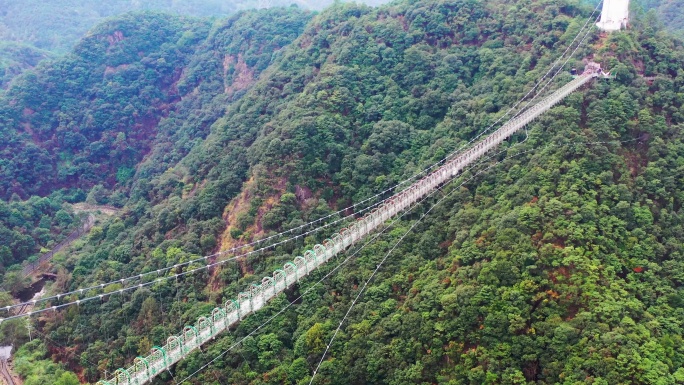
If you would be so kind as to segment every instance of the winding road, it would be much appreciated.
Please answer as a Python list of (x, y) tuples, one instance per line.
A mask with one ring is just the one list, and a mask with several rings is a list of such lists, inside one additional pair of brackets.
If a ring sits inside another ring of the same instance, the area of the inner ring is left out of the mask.
[(95, 217), (93, 214), (89, 214), (85, 221), (64, 240), (56, 246), (50, 251), (41, 255), (36, 262), (24, 266), (23, 271), (24, 276), (27, 276), (33, 273), (37, 270), (44, 264), (51, 261), (54, 255), (70, 245), (74, 241), (79, 238), (84, 234), (88, 233), (95, 223)]

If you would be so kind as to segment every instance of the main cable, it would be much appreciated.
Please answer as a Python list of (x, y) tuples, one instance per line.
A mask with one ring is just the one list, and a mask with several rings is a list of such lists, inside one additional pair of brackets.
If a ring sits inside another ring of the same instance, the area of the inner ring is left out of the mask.
[[(391, 223), (383, 228), (383, 229), (351, 254), (329, 272), (309, 287), (295, 299), (291, 301), (276, 313), (246, 335), (194, 372), (182, 380), (181, 383), (189, 379), (206, 368), (214, 362), (222, 357), (241, 343), (247, 338), (253, 335), (267, 325), (291, 306), (313, 290), (319, 284), (329, 277), (367, 246), (381, 236), (387, 230), (412, 210), (443, 188), (446, 184), (432, 191), (418, 202), (408, 209), (400, 216), (393, 219)], [(472, 180), (474, 176), (465, 182)]]
[[(457, 155), (459, 151), (485, 134), (494, 126), (517, 107), (519, 105), (536, 89), (553, 70), (562, 59), (578, 38), (587, 26), (604, 0), (601, 0), (594, 9), (581, 28), (561, 55), (556, 60), (549, 69), (524, 96), (519, 99), (512, 107), (507, 110), (505, 114), (498, 118), (494, 123), (490, 125), (471, 140), (439, 161), (440, 164)], [(524, 112), (527, 107), (536, 99), (543, 89), (542, 89), (533, 96), (524, 107), (519, 110), (516, 114), (507, 121), (504, 125)], [(578, 48), (576, 48), (573, 52), (563, 64), (560, 68), (562, 69)], [(559, 71), (557, 71), (555, 75), (546, 84), (544, 88), (555, 78)]]
[(238, 342), (234, 344), (221, 354), (213, 359), (211, 361), (195, 372), (181, 381), (181, 383), (193, 376), (224, 355), (240, 343), (246, 338), (252, 335), (272, 321), (276, 317), (282, 313), (293, 304), (302, 298), (322, 282), (334, 273), (368, 245), (379, 237), (388, 229), (402, 218), (409, 213), (416, 207), (422, 203), (441, 189), (441, 187), (434, 190), (410, 207), (404, 210), (402, 214), (394, 219), (379, 232), (373, 235), (370, 240), (366, 241), (363, 245), (350, 254), (341, 262), (330, 271), (297, 297), (294, 301), (290, 302), (278, 312), (249, 333)]
[[(230, 351), (243, 342), (246, 338), (250, 337), (272, 321), (290, 307), (301, 299), (318, 285), (336, 271), (352, 257), (360, 251), (360, 249), (349, 256), (326, 275), (293, 300), (288, 302), (283, 308), (249, 333), (236, 342), (193, 373), (183, 379), (181, 383), (191, 378), (225, 355)], [(479, 171), (463, 181), (445, 196), (432, 206), (431, 210), (438, 204), (451, 194), (458, 188), (470, 182), (481, 174), (502, 163), (506, 160), (531, 152), (536, 151), (536, 149), (521, 151), (515, 154), (507, 156), (491, 165), (485, 169)], [(628, 140), (614, 141), (575, 142), (563, 144), (549, 144), (541, 148), (541, 150), (554, 147), (566, 147), (576, 144), (591, 145), (595, 144), (616, 143), (623, 143), (636, 141), (638, 138)], [(498, 152), (484, 159), (466, 170), (469, 171), (485, 162), (494, 158), (509, 150), (507, 149)], [(405, 215), (405, 214), (393, 220), (392, 223), (385, 228), (362, 246), (362, 249), (379, 237), (385, 231), (399, 219)], [(451, 183), (446, 182), (418, 202), (415, 207)]]
[[(75, 290), (37, 299), (19, 303), (0, 308), (0, 311), (6, 311), (26, 305), (34, 305), (52, 300), (59, 300), (63, 297), (77, 294), (81, 294), (86, 291), (102, 289), (110, 285), (118, 284), (122, 284), (132, 280), (141, 280), (146, 277), (156, 274), (157, 276), (170, 270), (187, 266), (193, 263), (204, 261), (211, 257), (215, 257), (217, 253), (200, 258), (151, 271), (120, 279)], [(367, 211), (382, 204), (385, 200), (374, 203), (367, 207), (347, 216), (328, 223), (317, 228), (258, 249), (253, 250), (235, 256), (231, 258), (225, 259), (191, 270), (193, 272), (210, 268), (254, 254), (256, 254), (306, 236), (310, 234), (344, 221), (348, 220), (359, 214)], [(184, 274), (177, 274), (164, 277), (164, 279), (171, 279)], [(119, 292), (118, 290), (103, 294), (106, 296)], [(328, 218), (342, 211), (339, 211), (320, 219)], [(233, 249), (246, 248), (249, 245), (244, 245)], [(140, 285), (136, 285), (125, 288), (135, 287)], [(252, 243), (251, 245), (258, 243), (258, 241)], [(380, 193), (375, 196), (382, 195)]]
[[(207, 363), (191, 374), (183, 379), (181, 383), (189, 379), (206, 368), (243, 342), (247, 338), (251, 336), (271, 322), (291, 306), (297, 302), (341, 267), (345, 264), (362, 249), (379, 237), (385, 231), (400, 219), (413, 208), (417, 206), (450, 184), (451, 181), (447, 181), (441, 186), (432, 191), (401, 216), (395, 219), (378, 234), (368, 241), (358, 250), (344, 260), (323, 277), (313, 284), (297, 297), (282, 308), (275, 314), (269, 318), (238, 341), (234, 343)], [(430, 210), (459, 188), (468, 183), (487, 170), (503, 162), (504, 160), (518, 156), (531, 151), (536, 151), (537, 149), (530, 150), (521, 152), (507, 157), (497, 162), (489, 168), (479, 171), (463, 181), (450, 192), (433, 205)], [(487, 161), (505, 152), (501, 151), (480, 161), (465, 171), (469, 171)]]
[[(559, 58), (553, 63), (551, 67), (535, 86), (522, 97), (503, 115), (472, 139), (442, 159), (399, 183), (357, 203), (315, 220), (299, 226), (247, 244), (234, 247), (230, 249), (166, 267), (100, 284), (21, 303), (0, 308), (4, 312), (27, 304), (34, 305), (52, 300), (59, 300), (64, 297), (92, 290), (101, 290), (108, 286), (116, 284), (124, 284), (128, 281), (139, 280), (151, 275), (164, 273), (170, 270), (224, 255), (274, 239), (299, 229), (302, 229), (339, 214), (390, 192), (424, 174), (455, 156), (464, 148), (480, 138), (512, 111), (538, 87), (572, 46), (577, 38), (586, 27), (601, 3), (599, 2), (587, 21)], [(188, 271), (193, 273), (223, 264), (240, 258), (267, 250), (319, 231), (332, 225), (346, 220), (383, 203), (387, 201), (389, 197), (352, 214), (298, 235), (270, 245), (198, 268)], [(555, 78), (582, 43), (589, 33), (588, 31), (580, 43), (547, 83), (527, 103), (519, 112), (506, 122), (509, 122), (523, 112), (551, 82)], [(136, 288), (147, 286), (153, 282), (158, 282), (159, 279), (150, 282), (129, 287), (81, 300), (74, 301), (64, 305), (79, 304), (91, 299), (104, 297)], [(164, 277), (163, 280), (175, 278), (187, 274), (185, 273)], [(4, 318), (0, 318), (0, 322), (19, 317), (13, 316)], [(50, 307), (54, 309), (64, 307), (63, 304), (58, 307)], [(25, 313), (26, 316), (40, 312)]]
[[(546, 83), (535, 95), (531, 100), (526, 103), (526, 104), (516, 116), (516, 117), (520, 115), (531, 103), (538, 95), (546, 89), (549, 85), (558, 75), (567, 63), (574, 55), (579, 48), (592, 30), (593, 29), (589, 28), (571, 54), (567, 57), (563, 63), (554, 74)], [(590, 18), (592, 17), (598, 7), (601, 3), (600, 1), (599, 4), (592, 14), (591, 13)], [(600, 15), (593, 21), (598, 21)], [(584, 30), (584, 26), (580, 32)], [(573, 43), (575, 40), (573, 38)], [(580, 35), (578, 34), (576, 37)], [(570, 48), (570, 46), (567, 47)]]
[[(369, 284), (373, 279), (387, 259), (391, 254), (405, 238), (422, 220), (429, 213), (440, 203), (452, 194), (457, 189), (453, 189), (431, 207), (406, 231), (386, 254), (379, 263), (359, 291), (336, 328), (323, 353), (317, 365), (312, 374), (309, 385), (313, 383), (315, 377), (327, 354), (342, 326), (348, 317)], [(603, 141), (586, 143), (587, 145), (592, 144), (615, 142), (621, 143), (634, 141), (639, 139), (630, 139), (632, 140), (618, 141)], [(497, 162), (482, 170), (482, 172), (487, 171), (502, 162)], [(534, 151), (534, 149), (518, 152), (515, 156)], [(544, 147), (545, 149), (555, 146), (553, 145), (548, 145)], [(558, 145), (558, 147), (563, 147), (563, 145)], [(509, 158), (508, 156), (504, 160)]]
[[(167, 280), (174, 279), (203, 270), (224, 264), (234, 259), (257, 252), (258, 251), (252, 251), (228, 260), (224, 260), (172, 275), (158, 278), (149, 282), (143, 283), (102, 294), (95, 295), (81, 299), (37, 310), (0, 319), (0, 323), (6, 321), (19, 318), (27, 317), (49, 311), (55, 311), (62, 308), (87, 302), (92, 301), (97, 299), (102, 300), (107, 297), (117, 294), (122, 294), (128, 291), (140, 289), (158, 283), (160, 283)], [(20, 304), (16, 305), (10, 306), (2, 309), (11, 309), (9, 308), (20, 306)], [(469, 170), (476, 166), (476, 164), (466, 169)], [(437, 189), (430, 193), (428, 196), (431, 196)], [(81, 293), (84, 289), (77, 291)], [(115, 281), (113, 282), (117, 283), (120, 281)], [(31, 301), (30, 305), (35, 301)], [(61, 298), (59, 297), (51, 297), (54, 298)]]
[(422, 220), (428, 214), (440, 203), (452, 194), (457, 189), (452, 189), (449, 193), (444, 196), (424, 213), (413, 224), (400, 238), (386, 254), (363, 285), (354, 299), (336, 328), (334, 333), (327, 345), (325, 350), (312, 374), (309, 385), (311, 385), (329, 349), (342, 326), (368, 285), (377, 273), (389, 256), (403, 240)]

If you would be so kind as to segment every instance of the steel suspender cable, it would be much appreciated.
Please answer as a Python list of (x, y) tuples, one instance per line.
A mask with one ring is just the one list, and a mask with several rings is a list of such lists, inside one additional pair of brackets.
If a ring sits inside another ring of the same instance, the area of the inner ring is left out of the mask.
[[(250, 337), (274, 320), (278, 316), (314, 289), (321, 283), (350, 260), (354, 256), (369, 244), (374, 241), (386, 231), (390, 227), (402, 217), (399, 217), (394, 220), (380, 232), (374, 235), (372, 239), (368, 241), (352, 254), (336, 266), (328, 273), (318, 281), (314, 283), (296, 298), (283, 307), (275, 314), (225, 350), (216, 356), (210, 361), (188, 376), (183, 379), (181, 383), (191, 378), (215, 362), (243, 342), (246, 338)], [(540, 149), (532, 149), (530, 150), (522, 151), (506, 157), (483, 170), (479, 171), (453, 189), (449, 194), (453, 193), (458, 188), (471, 181), (481, 174), (509, 159), (531, 152), (537, 151)], [(606, 141), (584, 142), (578, 141), (561, 145), (555, 145), (551, 144), (543, 147), (543, 149), (554, 147), (564, 147), (573, 144), (587, 145), (611, 143), (622, 143), (636, 141), (636, 139), (621, 141)], [(494, 159), (506, 151), (501, 151), (478, 163), (478, 165), (487, 160)], [(446, 186), (445, 185), (437, 189), (420, 201), (421, 204), (432, 195)], [(432, 206), (430, 210), (440, 202), (446, 198), (446, 196)], [(474, 165), (469, 170), (475, 167)]]
[[(478, 135), (443, 159), (422, 170), (411, 177), (363, 201), (308, 223), (256, 241), (224, 251), (149, 272), (73, 291), (5, 307), (0, 309), (6, 311), (29, 304), (34, 305), (63, 297), (82, 293), (86, 291), (103, 289), (107, 286), (132, 280), (141, 280), (149, 275), (162, 273), (173, 269), (208, 260), (208, 259), (231, 253), (237, 250), (253, 246), (278, 237), (296, 230), (301, 229), (331, 217), (369, 201), (397, 188), (436, 167), (457, 154), (468, 145), (472, 143), (486, 133), (513, 110), (539, 86), (574, 43), (577, 38), (586, 27), (589, 21), (601, 4), (600, 2), (592, 13), (590, 17), (563, 53), (535, 86), (502, 116)], [(192, 273), (210, 268), (215, 266), (269, 249), (321, 230), (334, 224), (338, 223), (381, 204), (386, 200), (383, 200), (347, 217), (334, 221), (310, 231), (274, 244), (215, 263), (191, 270)], [(27, 313), (25, 315), (35, 314), (47, 310), (60, 308), (90, 300), (98, 296), (70, 302), (62, 305)], [(100, 298), (144, 286), (149, 286), (150, 282), (99, 295)], [(561, 70), (562, 66), (544, 86), (525, 106), (523, 110), (545, 89)], [(187, 274), (187, 273), (161, 278), (164, 280)], [(0, 321), (16, 318), (19, 316), (0, 318)], [(577, 51), (579, 44), (573, 51), (573, 55)], [(522, 110), (510, 120), (521, 114)], [(564, 66), (572, 55), (565, 60)], [(588, 31), (582, 40), (587, 37)]]
[[(369, 278), (365, 282), (350, 305), (340, 322), (339, 322), (318, 363), (312, 374), (309, 385), (313, 383), (314, 379), (318, 372), (330, 348), (341, 328), (367, 287), (381, 268), (384, 263), (392, 253), (405, 238), (422, 220), (428, 214), (440, 203), (453, 193), (457, 189), (452, 189), (450, 192), (433, 205), (417, 220), (414, 223), (399, 239), (389, 251), (385, 255), (373, 271)], [(481, 172), (487, 171), (502, 162), (497, 162)], [(514, 155), (515, 156), (534, 151), (535, 150), (527, 150)], [(618, 142), (627, 142), (634, 141), (634, 139), (630, 140), (624, 141), (615, 141)], [(606, 142), (594, 142), (590, 144), (601, 143), (608, 143)], [(546, 146), (547, 149), (552, 146)]]
[(337, 265), (330, 271), (308, 288), (295, 299), (283, 307), (279, 311), (228, 348), (199, 369), (182, 380), (181, 383), (189, 379), (206, 368), (214, 362), (222, 357), (237, 346), (243, 342), (246, 338), (251, 336), (260, 330), (295, 303), (303, 298), (307, 294), (313, 290), (317, 285), (321, 283), (349, 261), (368, 245), (384, 234), (385, 231), (391, 227), (405, 215), (409, 213), (412, 208), (420, 204), (437, 192), (441, 190), (441, 188), (433, 190), (433, 191), (410, 209), (405, 211), (402, 215), (396, 218), (388, 225), (383, 228), (380, 232), (376, 233), (373, 237), (352, 253), (347, 256), (344, 260)]

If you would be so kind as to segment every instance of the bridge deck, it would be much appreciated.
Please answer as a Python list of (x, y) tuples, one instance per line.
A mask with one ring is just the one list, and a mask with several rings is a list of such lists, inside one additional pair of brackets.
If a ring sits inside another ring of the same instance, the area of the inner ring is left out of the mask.
[(585, 73), (577, 77), (485, 138), (475, 143), (467, 150), (450, 160), (433, 172), (404, 190), (396, 194), (348, 228), (342, 229), (332, 237), (290, 262), (286, 263), (282, 270), (276, 270), (272, 276), (264, 277), (260, 284), (254, 284), (247, 290), (239, 294), (236, 300), (228, 300), (224, 306), (215, 308), (211, 314), (199, 318), (194, 326), (186, 326), (180, 334), (169, 337), (164, 347), (154, 347), (148, 357), (137, 357), (129, 368), (117, 370), (112, 379), (99, 381), (97, 385), (137, 385), (144, 384), (182, 359), (199, 347), (230, 327), (249, 314), (260, 309), (271, 299), (327, 261), (379, 227), (387, 220), (410, 207), (431, 191), (459, 174), (462, 170), (569, 95), (598, 75), (594, 73)]

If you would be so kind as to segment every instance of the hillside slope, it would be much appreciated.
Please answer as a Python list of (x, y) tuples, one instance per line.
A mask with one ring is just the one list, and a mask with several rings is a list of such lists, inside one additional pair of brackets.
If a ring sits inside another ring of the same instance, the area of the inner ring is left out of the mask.
[(45, 194), (62, 187), (84, 187), (99, 182), (113, 184), (115, 175), (126, 174), (125, 168), (135, 166), (149, 149), (154, 138), (154, 129), (160, 117), (179, 97), (174, 86), (194, 49), (196, 41), (206, 36), (209, 28), (207, 24), (160, 15), (146, 17), (130, 15), (123, 19), (101, 25), (68, 56), (19, 78), (1, 101), (4, 121), (3, 130), (3, 141), (1, 157), (5, 160), (1, 170), (4, 175), (0, 195), (7, 198), (13, 193), (23, 197), (36, 194)]
[[(224, 112), (226, 106), (239, 99), (271, 61), (274, 53), (297, 37), (310, 15), (293, 8), (238, 14), (209, 28), (208, 24), (175, 17), (152, 14), (129, 15), (100, 26), (95, 34), (82, 42), (74, 53), (52, 63), (39, 66), (34, 72), (20, 76), (0, 102), (2, 125), (0, 129), (0, 190), (7, 203), (0, 202), (0, 272), (18, 268), (21, 263), (36, 257), (45, 248), (50, 249), (76, 224), (69, 204), (86, 200), (92, 203), (124, 205), (134, 181), (139, 191), (149, 184), (146, 180), (173, 167), (193, 146), (207, 135), (210, 127)], [(20, 286), (11, 275), (1, 280), (5, 289), (14, 293)], [(242, 34), (251, 30), (252, 36), (246, 40)]]
[(103, 2), (96, 2), (80, 0), (58, 0), (47, 2), (32, 0), (25, 0), (20, 2), (9, 0), (0, 0), (0, 40), (21, 43), (61, 54), (68, 53), (91, 28), (104, 21), (107, 17), (118, 16), (127, 12), (149, 10), (189, 16), (225, 16), (236, 11), (236, 2), (225, 2), (213, 0), (173, 2), (161, 0), (144, 1), (114, 0)]
[[(299, 0), (186, 0), (182, 1), (160, 0), (110, 0), (101, 2), (88, 0), (52, 0), (48, 2), (36, 0), (0, 0), (0, 94), (4, 91), (12, 79), (25, 70), (35, 67), (38, 62), (46, 58), (68, 54), (90, 30), (109, 18), (121, 16), (130, 12), (152, 11), (175, 15), (208, 18), (224, 18), (243, 10), (290, 6), (295, 5), (307, 10), (320, 10), (331, 4), (330, 0), (321, 1)], [(365, 0), (368, 5), (380, 5), (388, 0)]]
[[(502, 164), (471, 180), (465, 179), (444, 189), (452, 194), (402, 241), (351, 312), (313, 383), (322, 384), (563, 384), (676, 383), (684, 381), (682, 219), (684, 48), (681, 41), (636, 19), (631, 30), (603, 37), (594, 32), (567, 67), (583, 67), (580, 58), (595, 59), (611, 70), (616, 79), (596, 82), (566, 100), (505, 145), (494, 160)], [(180, 94), (197, 96), (196, 114), (172, 115), (145, 159), (129, 176), (122, 214), (97, 230), (58, 263), (72, 274), (52, 290), (71, 290), (162, 268), (300, 225), (367, 198), (436, 161), (489, 126), (533, 86), (576, 35), (591, 11), (575, 1), (401, 1), (377, 9), (340, 3), (309, 19), (304, 15), (284, 24), (303, 28), (275, 48), (249, 42), (273, 40), (269, 12), (244, 14), (249, 22), (209, 31), (182, 60), (187, 64), (176, 85)], [(59, 344), (29, 343), (20, 352), (19, 371), (39, 383), (45, 357), (57, 361), (89, 382), (125, 364), (240, 291), (330, 234), (329, 229), (263, 253), (129, 293), (40, 316), (37, 328)], [(338, 323), (377, 264), (429, 205), (400, 221), (334, 275), (256, 333), (251, 332), (314, 283), (326, 270), (312, 274), (262, 312), (247, 317), (235, 330), (158, 377), (158, 383), (307, 384)], [(207, 110), (210, 117), (202, 134), (186, 134)], [(201, 372), (193, 373), (244, 336), (242, 343)], [(555, 85), (571, 77), (563, 71)]]
[[(111, 189), (115, 184), (124, 185), (130, 179), (137, 165), (152, 149), (157, 135), (168, 130), (169, 122), (195, 113), (208, 115), (194, 122), (191, 128), (173, 127), (174, 135), (189, 142), (204, 135), (216, 112), (205, 106), (224, 89), (216, 88), (215, 81), (224, 81), (224, 88), (234, 87), (237, 92), (249, 87), (251, 82), (234, 74), (243, 71), (254, 77), (269, 64), (272, 53), (295, 37), (306, 19), (303, 12), (294, 9), (289, 11), (273, 11), (258, 21), (248, 14), (237, 16), (213, 27), (211, 31), (209, 23), (158, 14), (131, 14), (101, 25), (79, 44), (72, 54), (40, 67), (35, 71), (19, 78), (0, 101), (3, 119), (0, 173), (4, 176), (0, 185), (0, 197), (9, 198), (13, 193), (23, 197), (37, 194), (44, 195), (61, 188), (79, 188), (87, 191), (98, 183)], [(232, 28), (233, 24), (267, 29), (264, 34), (254, 36), (252, 41), (234, 43), (231, 35), (220, 32)], [(222, 107), (237, 96), (233, 92), (221, 103)], [(210, 53), (200, 52), (213, 42)], [(213, 61), (197, 62), (208, 55)], [(216, 58), (225, 50), (226, 58)], [(204, 43), (210, 32), (212, 41)], [(229, 55), (236, 63), (227, 62)], [(218, 60), (212, 68), (208, 64)]]
[(639, 3), (647, 10), (653, 10), (661, 21), (670, 29), (681, 32), (684, 31), (684, 3), (676, 0), (643, 0)]
[(26, 70), (35, 67), (41, 61), (46, 59), (52, 57), (51, 53), (33, 47), (28, 45), (5, 42), (0, 42), (0, 92), (4, 91), (11, 80)]
[[(160, 0), (113, 0), (98, 2), (87, 0), (53, 0), (48, 2), (36, 0), (0, 0), (0, 41), (19, 43), (60, 54), (68, 53), (89, 30), (109, 18), (119, 16), (129, 12), (150, 11), (163, 12), (168, 14), (199, 17), (226, 17), (242, 10), (270, 7), (283, 7), (295, 4), (306, 9), (322, 9), (331, 4), (330, 0), (315, 2), (307, 0), (233, 0), (229, 1), (215, 0), (186, 0), (182, 1)], [(368, 0), (376, 5), (387, 1), (379, 0)]]

